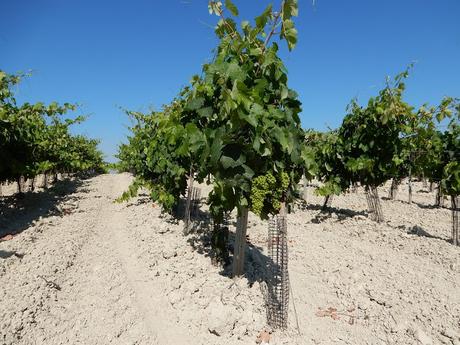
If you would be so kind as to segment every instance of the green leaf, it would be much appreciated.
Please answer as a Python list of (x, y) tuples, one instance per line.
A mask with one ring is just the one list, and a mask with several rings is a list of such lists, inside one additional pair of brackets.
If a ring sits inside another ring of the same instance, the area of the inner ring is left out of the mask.
[(288, 150), (288, 139), (284, 132), (281, 128), (275, 128), (277, 129), (273, 131), (273, 134), (275, 138), (281, 146), (283, 150)]
[(197, 98), (193, 98), (187, 102), (186, 109), (191, 110), (197, 110), (201, 108), (204, 104), (205, 100), (203, 97), (199, 97)]
[(220, 158), (221, 157), (221, 153), (223, 146), (223, 144), (220, 131), (216, 131), (216, 137), (215, 137), (211, 146), (211, 153), (210, 151), (211, 157), (211, 165), (215, 165)]
[(282, 32), (280, 36), (286, 40), (288, 44), (288, 49), (291, 50), (294, 48), (297, 42), (297, 31), (294, 26), (294, 22), (292, 20), (288, 19), (283, 21), (283, 23)]
[(287, 98), (288, 96), (288, 91), (289, 91), (287, 87), (284, 85), (282, 85), (281, 88), (281, 100), (283, 100)]
[(271, 15), (272, 11), (272, 4), (269, 4), (266, 8), (261, 15), (255, 18), (256, 26), (259, 30), (263, 30), (265, 27)]
[(238, 16), (239, 14), (237, 7), (234, 4), (231, 0), (225, 0), (225, 5), (226, 7), (230, 12), (233, 16)]
[(239, 163), (232, 158), (227, 156), (221, 156), (220, 161), (224, 169), (234, 168), (240, 165)]
[(211, 117), (213, 113), (213, 111), (212, 107), (207, 107), (199, 109), (198, 108), (197, 113), (202, 117)]
[(283, 21), (288, 20), (293, 16), (298, 16), (298, 1), (296, 0), (284, 0), (283, 2), (282, 13), (282, 17)]
[(246, 75), (246, 74), (236, 62), (233, 62), (229, 64), (228, 65), (226, 72), (231, 79), (234, 80), (238, 80), (242, 81), (245, 79)]
[(264, 151), (262, 154), (263, 157), (271, 155), (271, 151), (267, 146), (266, 148), (265, 146)]

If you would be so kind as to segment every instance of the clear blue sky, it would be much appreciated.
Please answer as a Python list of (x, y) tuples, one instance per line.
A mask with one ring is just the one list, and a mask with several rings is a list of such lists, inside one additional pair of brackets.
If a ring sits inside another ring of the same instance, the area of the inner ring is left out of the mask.
[[(119, 107), (135, 110), (148, 110), (150, 106), (157, 108), (170, 101), (189, 80), (192, 75), (200, 72), (202, 63), (209, 60), (216, 41), (212, 27), (217, 20), (207, 13), (207, 0), (82, 0), (74, 1), (52, 0), (0, 0), (0, 68), (10, 73), (33, 70), (33, 76), (21, 84), (17, 94), (19, 101), (76, 102), (82, 105), (81, 112), (91, 115), (86, 123), (79, 128), (77, 132), (102, 139), (101, 148), (111, 161), (117, 146), (126, 136), (129, 122)], [(437, 103), (445, 95), (460, 97), (460, 0), (316, 0), (315, 6), (308, 0), (300, 0), (300, 15), (297, 21), (299, 44), (292, 53), (285, 52), (284, 45), (282, 55), (288, 68), (290, 86), (299, 92), (303, 104), (302, 123), (304, 128), (324, 129), (340, 125), (347, 104), (353, 96), (364, 102), (382, 86), (385, 76), (394, 75), (413, 61), (417, 63), (408, 83), (407, 100), (416, 106), (424, 102)], [(259, 0), (236, 0), (242, 19), (251, 19), (271, 1)]]

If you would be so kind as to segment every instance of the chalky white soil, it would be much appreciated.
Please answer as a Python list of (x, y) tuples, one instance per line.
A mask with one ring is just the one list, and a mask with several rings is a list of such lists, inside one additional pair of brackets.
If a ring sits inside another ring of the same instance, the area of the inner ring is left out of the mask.
[[(27, 193), (22, 201), (6, 196), (0, 203), (0, 238), (8, 239), (0, 242), (0, 344), (194, 344), (255, 344), (256, 337), (266, 326), (265, 304), (263, 298), (267, 241), (267, 224), (250, 214), (248, 233), (250, 244), (247, 250), (246, 277), (234, 280), (229, 277), (229, 269), (212, 266), (206, 227), (197, 225), (189, 236), (182, 235), (183, 224), (163, 215), (144, 195), (125, 204), (112, 203), (130, 183), (130, 174), (98, 176), (84, 181), (62, 181), (46, 191)], [(320, 213), (321, 198), (314, 195), (312, 186), (308, 190), (306, 210), (299, 205), (288, 217), (290, 279), (292, 288), (288, 331), (271, 333), (270, 344), (460, 344), (460, 248), (451, 245), (451, 211), (447, 208), (433, 208), (434, 194), (423, 190), (421, 183), (415, 183), (413, 205), (408, 205), (406, 186), (401, 187), (396, 200), (386, 200), (387, 188), (379, 188), (385, 222), (378, 224), (368, 219), (366, 199), (362, 190), (334, 198), (330, 213)], [(328, 308), (338, 309), (331, 317), (320, 312)], [(202, 185), (203, 195), (208, 188)]]

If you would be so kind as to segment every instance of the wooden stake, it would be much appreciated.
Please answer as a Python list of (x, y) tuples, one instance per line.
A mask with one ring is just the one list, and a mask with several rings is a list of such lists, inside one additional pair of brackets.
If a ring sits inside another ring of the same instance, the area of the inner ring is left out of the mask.
[(396, 197), (397, 192), (398, 188), (399, 185), (401, 181), (397, 178), (393, 178), (392, 181), (388, 197), (392, 200), (394, 200)]
[(451, 196), (452, 217), (452, 242), (455, 246), (459, 246), (460, 245), (459, 240), (459, 221), (458, 216), (459, 212), (458, 197), (456, 196)]
[(409, 167), (409, 175), (408, 179), (409, 178), (408, 182), (409, 196), (409, 204), (412, 204), (412, 182), (411, 171), (411, 167)]
[(304, 174), (303, 177), (303, 200), (306, 201), (307, 201), (307, 180)]
[(242, 207), (238, 214), (236, 230), (235, 243), (233, 261), (233, 277), (241, 276), (244, 272), (244, 262), (245, 256), (246, 238), (248, 218), (248, 207)]
[(435, 206), (442, 207), (444, 206), (444, 198), (442, 190), (441, 183), (439, 182), (438, 184), (437, 191), (436, 195)]

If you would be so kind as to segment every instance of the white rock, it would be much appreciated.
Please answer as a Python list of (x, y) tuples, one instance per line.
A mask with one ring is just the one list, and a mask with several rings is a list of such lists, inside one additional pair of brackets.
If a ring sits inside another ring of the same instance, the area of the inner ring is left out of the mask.
[(417, 328), (414, 333), (415, 337), (419, 344), (424, 345), (433, 345), (433, 342), (431, 337), (429, 336), (419, 328)]

